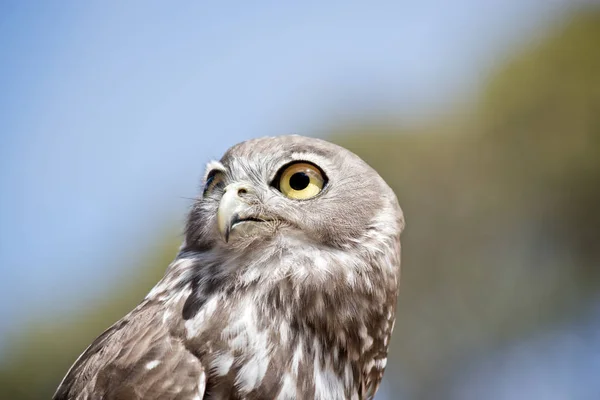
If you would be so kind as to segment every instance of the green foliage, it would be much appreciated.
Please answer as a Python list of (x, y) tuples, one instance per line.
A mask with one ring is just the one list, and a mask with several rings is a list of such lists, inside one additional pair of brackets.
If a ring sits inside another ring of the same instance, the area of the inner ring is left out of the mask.
[[(467, 358), (574, 316), (600, 288), (598, 265), (600, 257), (595, 234), (600, 223), (600, 73), (600, 11), (593, 9), (573, 16), (540, 41), (526, 46), (492, 76), (469, 120), (459, 122), (433, 121), (429, 128), (411, 132), (392, 126), (363, 127), (349, 132), (342, 128), (332, 136), (333, 140), (353, 150), (379, 171), (395, 190), (406, 214), (407, 226), (403, 239), (403, 277), (398, 320), (388, 367), (389, 376), (401, 373), (416, 398), (443, 398), (454, 369)], [(74, 359), (98, 334), (135, 305), (161, 275), (175, 253), (175, 244), (170, 243), (147, 261), (131, 284), (117, 289), (105, 303), (93, 306), (81, 314), (28, 327), (26, 335), (13, 344), (13, 349), (0, 368), (0, 398), (21, 399), (48, 398)]]

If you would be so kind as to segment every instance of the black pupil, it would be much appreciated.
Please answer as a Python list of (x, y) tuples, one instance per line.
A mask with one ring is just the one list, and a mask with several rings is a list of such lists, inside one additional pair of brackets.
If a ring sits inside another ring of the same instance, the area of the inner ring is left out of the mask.
[(303, 190), (304, 189), (309, 185), (310, 181), (310, 177), (304, 172), (297, 172), (290, 177), (290, 179), (289, 183), (291, 188), (297, 191)]

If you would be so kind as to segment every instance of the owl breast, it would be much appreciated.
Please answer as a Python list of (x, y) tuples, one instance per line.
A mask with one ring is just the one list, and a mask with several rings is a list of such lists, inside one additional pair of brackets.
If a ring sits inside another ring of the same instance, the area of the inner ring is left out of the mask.
[[(314, 320), (306, 321), (302, 313), (294, 311), (292, 304), (285, 301), (277, 302), (270, 296), (262, 296), (255, 292), (249, 292), (232, 301), (231, 295), (224, 292), (214, 294), (207, 298), (194, 316), (186, 321), (184, 331), (186, 347), (196, 354), (205, 366), (208, 373), (206, 399), (262, 399), (266, 398), (281, 399), (309, 398), (322, 399), (354, 399), (365, 398), (369, 387), (376, 388), (383, 372), (387, 347), (383, 342), (388, 337), (380, 335), (381, 341), (367, 326), (376, 326), (380, 329), (386, 325), (385, 315), (380, 315), (381, 323), (362, 325), (352, 334), (337, 332), (325, 332), (321, 330), (325, 325)], [(322, 318), (331, 318), (324, 314)]]

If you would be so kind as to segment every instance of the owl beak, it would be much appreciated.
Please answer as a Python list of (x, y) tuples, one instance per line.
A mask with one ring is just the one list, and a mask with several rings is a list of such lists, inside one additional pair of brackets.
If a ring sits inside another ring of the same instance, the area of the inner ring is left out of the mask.
[(246, 185), (237, 183), (228, 185), (225, 189), (217, 213), (217, 222), (218, 228), (225, 242), (228, 242), (230, 234), (233, 228), (239, 223), (250, 220), (258, 220), (254, 218), (245, 218), (241, 216), (247, 215), (250, 207), (240, 196), (241, 195), (249, 191)]

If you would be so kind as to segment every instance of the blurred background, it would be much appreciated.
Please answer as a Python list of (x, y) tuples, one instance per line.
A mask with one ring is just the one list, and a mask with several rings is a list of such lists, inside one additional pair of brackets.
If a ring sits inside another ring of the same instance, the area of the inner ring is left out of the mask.
[(568, 0), (463, 0), (449, 1), (302, 2), (295, 5), (263, 1), (214, 3), (106, 2), (0, 2), (0, 399), (48, 399), (73, 361), (98, 334), (136, 305), (164, 272), (180, 244), (185, 212), (198, 189), (205, 164), (239, 141), (258, 136), (293, 133), (326, 138), (355, 151), (380, 172), (397, 193), (408, 222), (403, 238), (403, 274), (398, 316), (386, 378), (377, 400), (480, 399), (600, 399), (600, 86), (600, 8), (596, 2)]

